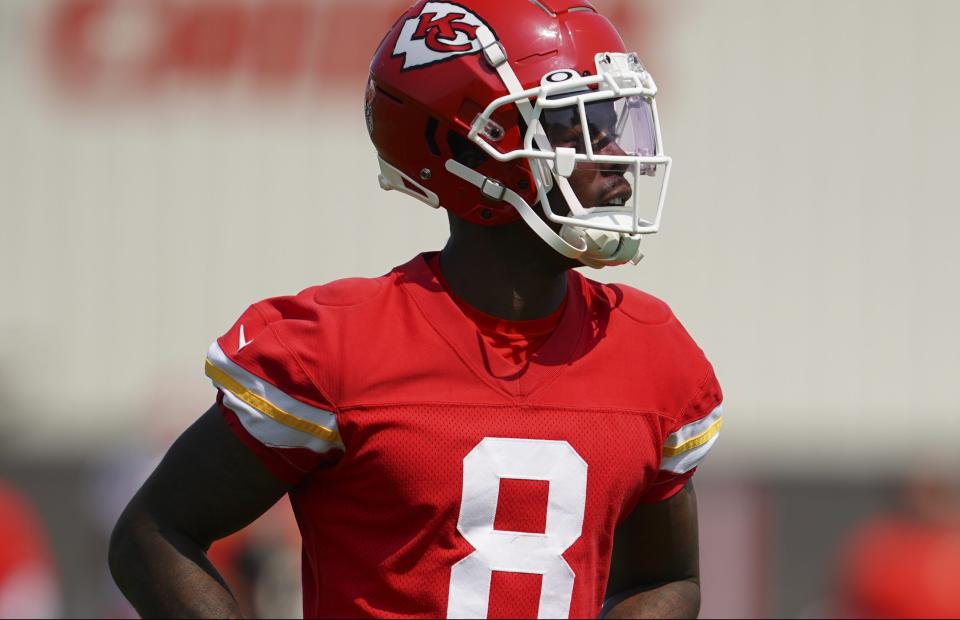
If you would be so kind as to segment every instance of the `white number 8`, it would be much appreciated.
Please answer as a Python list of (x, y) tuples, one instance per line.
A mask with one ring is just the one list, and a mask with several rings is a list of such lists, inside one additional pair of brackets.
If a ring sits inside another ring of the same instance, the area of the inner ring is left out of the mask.
[[(537, 618), (560, 618), (569, 616), (575, 574), (561, 555), (581, 536), (586, 499), (587, 464), (566, 441), (495, 438), (484, 438), (464, 459), (463, 493), (457, 529), (476, 550), (452, 567), (447, 613), (449, 618), (487, 618), (492, 571), (538, 574), (543, 576)], [(494, 530), (501, 478), (547, 481), (549, 485), (545, 534)]]

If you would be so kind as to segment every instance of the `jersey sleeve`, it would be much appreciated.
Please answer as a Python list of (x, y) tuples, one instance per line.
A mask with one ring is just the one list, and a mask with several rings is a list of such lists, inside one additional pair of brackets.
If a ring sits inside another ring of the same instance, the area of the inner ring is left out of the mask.
[[(254, 452), (277, 478), (294, 485), (319, 467), (336, 461), (343, 452), (343, 445), (337, 426), (336, 409), (305, 369), (285, 333), (301, 333), (305, 313), (295, 297), (261, 302), (250, 307), (226, 334), (216, 340), (209, 348), (205, 365), (206, 374), (218, 390), (218, 402), (229, 426), (243, 443)], [(300, 331), (285, 329), (287, 321), (299, 321)]]
[(695, 397), (691, 400), (678, 417), (668, 428), (668, 433), (663, 443), (660, 468), (655, 482), (642, 498), (641, 503), (654, 503), (667, 500), (677, 494), (694, 474), (698, 466), (702, 463), (717, 441), (723, 421), (722, 391), (712, 369), (706, 380), (702, 382)]

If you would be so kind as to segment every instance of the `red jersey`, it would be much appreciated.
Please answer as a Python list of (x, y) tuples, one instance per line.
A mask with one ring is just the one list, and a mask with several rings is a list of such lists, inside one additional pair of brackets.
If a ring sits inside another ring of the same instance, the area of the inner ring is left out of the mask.
[(227, 422), (278, 478), (295, 485), (289, 494), (303, 537), (304, 615), (343, 617), (596, 617), (603, 603), (615, 527), (639, 502), (658, 502), (677, 493), (715, 442), (721, 421), (721, 392), (710, 364), (664, 303), (631, 288), (598, 284), (571, 270), (565, 309), (552, 335), (520, 365), (496, 353), (452, 300), (422, 256), (380, 278), (346, 280), (255, 304), (208, 350), (207, 373), (218, 388)]

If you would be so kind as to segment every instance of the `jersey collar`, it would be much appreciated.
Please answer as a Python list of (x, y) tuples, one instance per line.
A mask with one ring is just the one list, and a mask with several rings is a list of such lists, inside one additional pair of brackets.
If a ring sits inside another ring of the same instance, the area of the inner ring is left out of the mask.
[(421, 255), (398, 269), (401, 274), (400, 285), (409, 295), (428, 321), (468, 367), (484, 382), (514, 398), (529, 396), (553, 381), (575, 360), (588, 325), (586, 295), (583, 277), (575, 271), (569, 271), (565, 311), (552, 335), (524, 364), (515, 365), (489, 347), (472, 322), (451, 298), (428, 265), (429, 255)]

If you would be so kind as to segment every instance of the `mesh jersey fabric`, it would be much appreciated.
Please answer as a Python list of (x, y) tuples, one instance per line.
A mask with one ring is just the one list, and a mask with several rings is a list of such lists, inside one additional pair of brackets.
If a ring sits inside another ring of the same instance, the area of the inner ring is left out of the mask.
[(519, 366), (494, 351), (439, 283), (425, 254), (379, 278), (342, 281), (254, 304), (208, 351), (207, 372), (219, 390), (223, 412), (233, 429), (275, 475), (293, 486), (290, 496), (303, 538), (304, 616), (309, 617), (409, 617), (551, 615), (569, 617), (597, 616), (608, 575), (614, 528), (641, 502), (659, 501), (676, 494), (714, 444), (721, 421), (721, 392), (710, 364), (664, 303), (631, 288), (597, 284), (571, 271), (565, 309), (547, 340)]

